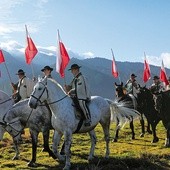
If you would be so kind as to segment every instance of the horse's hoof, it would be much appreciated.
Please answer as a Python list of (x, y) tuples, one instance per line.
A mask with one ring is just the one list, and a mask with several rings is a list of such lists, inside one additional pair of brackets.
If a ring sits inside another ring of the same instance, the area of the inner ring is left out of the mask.
[(153, 139), (151, 143), (157, 143), (159, 140), (159, 138), (157, 137)]
[(27, 165), (30, 167), (37, 167), (37, 164), (34, 162), (30, 161)]
[(62, 169), (65, 170), (70, 170), (70, 166), (68, 165), (67, 165)]
[(141, 132), (140, 137), (144, 137), (144, 133), (142, 133)]
[(118, 140), (116, 138), (111, 141), (113, 142), (117, 142)]

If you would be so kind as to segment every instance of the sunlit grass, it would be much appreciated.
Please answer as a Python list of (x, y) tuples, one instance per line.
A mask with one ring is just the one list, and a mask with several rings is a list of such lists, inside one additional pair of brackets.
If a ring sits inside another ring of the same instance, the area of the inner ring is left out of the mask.
[[(71, 161), (72, 165), (72, 169), (100, 170), (101, 169), (126, 169), (130, 168), (147, 169), (145, 166), (150, 167), (154, 169), (158, 168), (161, 169), (170, 167), (169, 158), (170, 149), (164, 147), (165, 134), (165, 130), (161, 123), (158, 124), (157, 129), (157, 133), (159, 138), (159, 142), (153, 144), (151, 143), (152, 135), (146, 133), (144, 138), (140, 138), (141, 127), (138, 120), (137, 122), (136, 120), (135, 125), (136, 140), (131, 140), (131, 132), (128, 124), (121, 130), (119, 135), (119, 139), (117, 143), (110, 142), (110, 159), (106, 160), (104, 159), (105, 151), (105, 144), (103, 132), (99, 124), (96, 128), (97, 142), (95, 152), (96, 157), (94, 161), (89, 164), (87, 160), (90, 148), (90, 138), (88, 133), (84, 134), (74, 134), (73, 139), (71, 151), (72, 153)], [(12, 139), (6, 132), (5, 135), (4, 140), (0, 142), (0, 169), (28, 169), (27, 164), (31, 158), (31, 142), (29, 132), (27, 128), (24, 137), (23, 135), (24, 143), (20, 147), (20, 160), (13, 161), (14, 151), (12, 143)], [(42, 152), (42, 133), (39, 136), (39, 141), (37, 151), (37, 160), (38, 166), (36, 169), (61, 169), (64, 167), (64, 163), (60, 164), (57, 160), (53, 160), (47, 153)], [(111, 124), (110, 140), (113, 140), (115, 124)], [(50, 141), (50, 145), (52, 145), (52, 132), (51, 130)]]

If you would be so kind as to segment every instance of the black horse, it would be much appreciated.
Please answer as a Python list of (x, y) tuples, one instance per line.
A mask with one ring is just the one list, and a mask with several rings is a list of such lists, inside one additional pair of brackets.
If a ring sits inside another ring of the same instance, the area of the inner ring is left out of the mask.
[(151, 132), (149, 128), (149, 124), (150, 124), (152, 129), (153, 138), (154, 139), (150, 142), (155, 143), (159, 141), (159, 139), (156, 134), (156, 127), (159, 122), (161, 119), (161, 118), (158, 112), (155, 108), (155, 104), (152, 92), (147, 88), (144, 86), (145, 87), (141, 87), (140, 86), (139, 91), (137, 95), (138, 103), (138, 110), (140, 110), (140, 112), (144, 114), (148, 122), (147, 132), (148, 130), (149, 134)]
[[(124, 102), (128, 104), (127, 107), (137, 110), (137, 105), (135, 97), (131, 95), (127, 94), (124, 93), (123, 84), (123, 83), (122, 81), (120, 85), (119, 85), (116, 83), (115, 83), (116, 97), (117, 102)], [(119, 141), (118, 140), (118, 136), (120, 128), (119, 129), (118, 123), (119, 125), (119, 121), (117, 118), (117, 122), (115, 123), (117, 123), (115, 136), (113, 140), (115, 142)], [(132, 132), (132, 139), (135, 139), (135, 134), (134, 130), (133, 117), (132, 118), (130, 122), (130, 128)], [(144, 120), (142, 115), (141, 113), (141, 117), (140, 121), (142, 128), (142, 134), (139, 136), (143, 137), (145, 132), (144, 129)]]
[(161, 117), (162, 122), (166, 130), (166, 134), (165, 145), (166, 147), (170, 147), (170, 90), (166, 91), (165, 91), (158, 94), (155, 94), (154, 100), (155, 102), (155, 107), (158, 112), (160, 117)]

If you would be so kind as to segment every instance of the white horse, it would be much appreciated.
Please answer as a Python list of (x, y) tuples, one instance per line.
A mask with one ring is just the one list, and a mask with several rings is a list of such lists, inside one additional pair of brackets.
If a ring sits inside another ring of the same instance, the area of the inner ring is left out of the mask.
[[(32, 167), (36, 167), (36, 153), (37, 149), (38, 137), (39, 132), (43, 132), (44, 147), (44, 151), (48, 152), (50, 157), (51, 156), (55, 159), (57, 158), (56, 157), (50, 149), (49, 146), (49, 132), (52, 127), (51, 124), (51, 113), (49, 109), (45, 106), (40, 106), (35, 109), (31, 109), (28, 105), (28, 100), (30, 99), (26, 99), (21, 101), (14, 105), (13, 106), (8, 112), (4, 115), (3, 120), (1, 123), (2, 126), (0, 128), (1, 130), (4, 129), (13, 137), (14, 145), (14, 146), (16, 153), (13, 159), (19, 159), (19, 151), (18, 144), (21, 139), (21, 132), (22, 132), (24, 128), (29, 128), (31, 136), (32, 142), (32, 158), (30, 162), (29, 161), (28, 166)], [(0, 135), (1, 139), (3, 136), (3, 132), (1, 132)]]
[[(55, 81), (46, 77), (43, 79), (39, 80), (35, 86), (31, 96), (29, 100), (29, 106), (32, 108), (36, 108), (38, 104), (43, 102), (46, 100), (52, 112), (52, 125), (55, 130), (54, 145), (58, 146), (61, 139), (62, 135), (64, 135), (65, 149), (65, 157), (66, 155), (65, 165), (64, 169), (70, 169), (71, 165), (70, 160), (70, 150), (72, 139), (72, 134), (76, 132), (77, 133), (83, 133), (88, 132), (90, 136), (91, 140), (91, 146), (90, 153), (88, 159), (90, 160), (93, 158), (96, 141), (96, 137), (94, 129), (99, 122), (103, 129), (105, 138), (106, 146), (106, 150), (105, 157), (108, 158), (110, 153), (109, 148), (109, 140), (110, 118), (110, 106), (108, 102), (103, 98), (99, 96), (93, 96), (88, 106), (90, 111), (91, 117), (91, 126), (88, 127), (84, 126), (83, 122), (76, 116), (75, 112), (75, 108), (72, 106), (73, 102), (71, 98), (66, 94), (61, 86)], [(63, 160), (63, 157), (59, 153), (56, 147), (55, 153), (59, 160)]]

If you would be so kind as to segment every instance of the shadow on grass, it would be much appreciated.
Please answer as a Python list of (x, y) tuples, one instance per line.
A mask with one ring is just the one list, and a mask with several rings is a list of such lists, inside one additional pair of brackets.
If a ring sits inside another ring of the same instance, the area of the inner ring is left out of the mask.
[[(95, 160), (88, 162), (90, 163), (72, 163), (71, 170), (166, 170), (170, 169), (170, 165), (168, 163), (170, 156), (166, 155), (160, 157), (159, 155), (154, 155), (145, 154), (141, 155), (141, 158), (114, 158), (112, 157), (108, 159), (106, 159), (102, 157), (97, 157), (93, 159)], [(54, 166), (47, 166), (40, 164), (38, 164), (37, 170), (38, 168), (39, 167), (44, 167), (45, 169), (54, 170), (62, 170), (64, 166), (64, 163), (62, 163), (62, 164)], [(83, 159), (87, 158), (87, 155), (77, 154), (75, 154), (79, 157)]]

